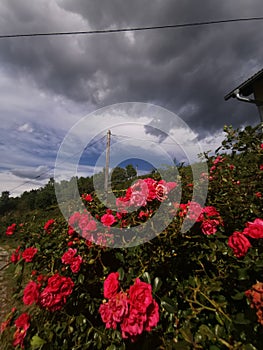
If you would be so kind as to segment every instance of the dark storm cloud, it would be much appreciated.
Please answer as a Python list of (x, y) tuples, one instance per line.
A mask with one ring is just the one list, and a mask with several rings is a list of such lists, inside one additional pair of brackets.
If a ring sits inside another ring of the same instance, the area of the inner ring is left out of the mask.
[(11, 169), (11, 173), (16, 176), (22, 178), (32, 179), (36, 179), (41, 180), (50, 178), (50, 169), (46, 166), (40, 166), (36, 168), (29, 167), (27, 168)]
[[(256, 108), (234, 100), (224, 101), (223, 96), (262, 67), (263, 48), (261, 44), (263, 33), (263, 22), (237, 23), (179, 29), (168, 29), (143, 32), (86, 36), (10, 39), (0, 40), (0, 61), (16, 75), (27, 74), (43, 89), (81, 103), (88, 102), (97, 107), (119, 102), (132, 101), (156, 103), (176, 113), (202, 135), (218, 130), (225, 124), (232, 124), (238, 126), (244, 123), (255, 123), (259, 120)], [(40, 1), (36, 4), (29, 0), (21, 1), (2, 0), (0, 7), (2, 14), (0, 23), (1, 33), (22, 33), (46, 31), (60, 31), (160, 25), (263, 15), (261, 0), (243, 1), (203, 1), (201, 6), (195, 1), (164, 1), (156, 0), (124, 1), (120, 0), (110, 1), (63, 0), (59, 1)]]

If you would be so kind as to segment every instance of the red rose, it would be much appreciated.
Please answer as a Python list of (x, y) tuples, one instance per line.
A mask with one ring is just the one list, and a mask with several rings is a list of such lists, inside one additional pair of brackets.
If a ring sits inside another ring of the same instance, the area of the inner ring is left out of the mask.
[(144, 329), (144, 324), (146, 320), (146, 315), (142, 313), (141, 313), (136, 309), (132, 309), (129, 313), (127, 317), (125, 317), (121, 325), (122, 337), (122, 338), (127, 339), (125, 338), (130, 338), (132, 342), (136, 341), (138, 335), (142, 334), (142, 333)]
[(63, 306), (65, 302), (65, 297), (63, 297), (63, 295), (50, 292), (49, 288), (47, 287), (40, 293), (39, 304), (40, 306), (47, 309), (52, 312), (60, 310)]
[(75, 255), (76, 255), (77, 251), (77, 249), (69, 248), (67, 252), (64, 253), (61, 259), (62, 261), (62, 263), (67, 264), (71, 264)]
[(156, 301), (153, 298), (153, 301), (149, 306), (147, 309), (147, 317), (146, 322), (144, 326), (145, 331), (151, 331), (153, 327), (154, 327), (158, 324), (159, 320), (159, 307)]
[(87, 195), (83, 194), (82, 196), (82, 200), (83, 199), (88, 202), (91, 202), (93, 199), (91, 195), (89, 194), (85, 194)]
[(135, 281), (134, 285), (130, 286), (129, 291), (130, 304), (132, 308), (134, 308), (139, 311), (143, 313), (145, 313), (147, 308), (152, 302), (153, 301), (152, 294), (152, 289), (150, 284), (141, 281), (137, 278)]
[(39, 304), (43, 307), (48, 309), (48, 310), (53, 312), (61, 309), (66, 302), (66, 297), (71, 294), (74, 286), (74, 282), (68, 277), (60, 276), (58, 273), (48, 279), (48, 283), (46, 288), (41, 292), (39, 300)]
[(101, 221), (103, 225), (109, 227), (110, 225), (111, 227), (113, 223), (117, 221), (116, 220), (114, 216), (115, 215), (109, 214), (105, 214), (101, 217)]
[(262, 324), (260, 325), (263, 325), (263, 283), (261, 282), (259, 282), (254, 285), (253, 285), (251, 289), (246, 291), (245, 293), (246, 297), (250, 300), (250, 304), (251, 308), (253, 308), (257, 309), (258, 322)]
[(78, 273), (79, 271), (83, 260), (81, 256), (79, 255), (76, 257), (74, 257), (70, 265), (70, 268), (73, 273)]
[(13, 235), (15, 231), (16, 227), (16, 225), (14, 222), (12, 225), (8, 226), (6, 231), (6, 235)]
[(117, 325), (117, 322), (121, 322), (128, 313), (128, 299), (126, 294), (121, 292), (116, 294), (110, 299), (108, 303), (101, 304), (99, 310), (103, 322), (106, 323), (106, 328), (111, 328), (116, 329)]
[(203, 221), (201, 225), (202, 232), (207, 235), (212, 235), (216, 233), (217, 232), (217, 228), (219, 224), (219, 220), (215, 220), (207, 219)]
[(17, 328), (14, 334), (13, 339), (14, 339), (13, 342), (13, 346), (15, 347), (20, 346), (23, 350), (24, 348), (24, 340), (26, 336), (27, 332), (25, 330)]
[(21, 254), (19, 253), (20, 249), (20, 246), (18, 246), (16, 250), (14, 251), (16, 252), (13, 252), (10, 259), (12, 263), (16, 264), (21, 258)]
[(60, 276), (61, 277), (61, 281), (60, 292), (63, 296), (69, 296), (72, 292), (74, 287), (74, 283), (70, 277), (66, 277)]
[(15, 324), (17, 328), (14, 334), (13, 339), (13, 346), (15, 347), (19, 345), (22, 348), (24, 348), (24, 339), (27, 333), (28, 328), (30, 327), (30, 322), (29, 324), (30, 317), (27, 313), (23, 313), (16, 319)]
[(126, 294), (122, 292), (115, 294), (109, 301), (109, 307), (112, 313), (112, 317), (115, 322), (121, 322), (128, 312), (128, 301), (127, 294)]
[(244, 229), (243, 233), (248, 236), (255, 239), (263, 238), (263, 219), (260, 219), (258, 218), (253, 221), (255, 222), (248, 222), (246, 226), (248, 226)]
[(21, 329), (26, 330), (30, 327), (30, 322), (29, 324), (30, 318), (30, 316), (26, 313), (24, 313), (20, 315), (15, 321), (15, 323), (16, 327)]
[(202, 212), (198, 219), (198, 221), (202, 221), (206, 219), (207, 218), (216, 217), (220, 217), (220, 215), (218, 211), (217, 211), (215, 207), (211, 206), (206, 206), (208, 207), (203, 208)]
[(52, 276), (48, 278), (48, 280), (47, 287), (50, 292), (55, 293), (59, 293), (62, 283), (62, 278), (64, 278), (57, 273)]
[(118, 292), (119, 288), (119, 283), (118, 279), (119, 277), (119, 273), (117, 272), (112, 272), (114, 273), (110, 273), (104, 282), (104, 297), (109, 299), (114, 296)]
[(235, 232), (234, 232), (232, 236), (229, 237), (228, 243), (229, 247), (233, 250), (234, 255), (239, 258), (245, 255), (250, 247), (251, 247), (251, 245), (249, 241), (243, 234), (243, 233), (237, 231)]
[(53, 224), (55, 221), (54, 219), (51, 219), (47, 221), (44, 226), (44, 230), (48, 233), (52, 232), (51, 231), (51, 229), (50, 229)]
[(41, 285), (33, 281), (30, 281), (25, 288), (24, 291), (23, 297), (23, 301), (25, 305), (30, 305), (38, 302), (40, 293), (40, 287)]
[(148, 186), (148, 190), (147, 201), (151, 201), (155, 199), (156, 197), (156, 188), (155, 190), (157, 182), (153, 179), (151, 178), (147, 178), (143, 180), (147, 185)]
[(33, 259), (38, 250), (39, 249), (32, 247), (28, 247), (30, 248), (26, 248), (22, 254), (22, 258), (27, 262), (32, 262)]
[(113, 319), (111, 310), (109, 306), (109, 303), (103, 303), (105, 304), (101, 304), (99, 310), (102, 320), (106, 325), (106, 328), (110, 328), (115, 329), (117, 328), (117, 324)]

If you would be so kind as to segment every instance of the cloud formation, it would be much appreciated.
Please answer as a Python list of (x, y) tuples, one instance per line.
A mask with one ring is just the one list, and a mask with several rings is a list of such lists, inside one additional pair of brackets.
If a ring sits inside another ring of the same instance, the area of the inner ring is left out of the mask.
[[(225, 103), (223, 96), (261, 68), (263, 55), (261, 22), (254, 21), (195, 27), (109, 34), (0, 39), (0, 97), (1, 139), (0, 150), (1, 160), (0, 169), (5, 172), (29, 166), (54, 166), (55, 157), (63, 138), (71, 127), (86, 114), (107, 105), (129, 101), (146, 102), (159, 105), (179, 115), (195, 133), (197, 138), (202, 144), (220, 133), (225, 124), (231, 124), (235, 127), (259, 122), (258, 112), (255, 106), (231, 99)], [(132, 1), (112, 0), (87, 1), (83, 0), (40, 0), (33, 2), (29, 0), (19, 1), (2, 0), (0, 4), (0, 34), (5, 34), (89, 30), (128, 27), (161, 25), (258, 16), (263, 15), (261, 0), (246, 0), (220, 1), (202, 0), (202, 7), (193, 0), (180, 1), (168, 0), (136, 0)], [(156, 135), (156, 125), (146, 124), (145, 136)], [(157, 124), (168, 131), (173, 132), (173, 125), (167, 125), (161, 117)], [(96, 125), (89, 125), (88, 133), (96, 132)]]

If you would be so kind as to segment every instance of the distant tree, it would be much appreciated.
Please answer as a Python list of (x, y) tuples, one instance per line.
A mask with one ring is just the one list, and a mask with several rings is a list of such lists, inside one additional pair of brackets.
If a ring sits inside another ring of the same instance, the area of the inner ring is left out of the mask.
[(56, 198), (54, 183), (54, 178), (50, 178), (50, 179), (47, 185), (45, 185), (43, 189), (42, 187), (37, 194), (36, 199), (36, 207), (39, 208), (43, 209), (49, 206), (56, 204), (57, 201)]
[(129, 179), (134, 177), (137, 176), (137, 172), (133, 165), (130, 164), (126, 166), (126, 172), (127, 176)]
[(114, 168), (111, 174), (111, 184), (113, 187), (128, 180), (128, 178), (127, 174), (126, 169), (122, 168), (118, 166), (115, 168)]

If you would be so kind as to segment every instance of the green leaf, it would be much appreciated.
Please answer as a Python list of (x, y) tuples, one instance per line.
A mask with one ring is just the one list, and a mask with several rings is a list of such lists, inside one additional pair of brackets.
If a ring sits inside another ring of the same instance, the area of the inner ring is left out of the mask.
[(119, 274), (119, 278), (118, 278), (121, 282), (123, 280), (124, 276), (124, 270), (121, 266), (117, 271)]
[(190, 328), (184, 328), (180, 329), (180, 331), (185, 341), (187, 341), (187, 342), (192, 344), (193, 342), (193, 338)]
[(105, 349), (107, 350), (117, 350), (116, 346), (113, 344), (112, 344)]
[(153, 282), (153, 293), (156, 293), (160, 288), (162, 284), (162, 282), (160, 278), (158, 277), (156, 277)]
[(171, 299), (167, 297), (163, 297), (161, 301), (161, 305), (167, 312), (171, 313), (175, 313), (177, 309), (176, 306), (176, 304)]
[(244, 313), (238, 313), (234, 319), (234, 321), (233, 319), (234, 323), (239, 324), (243, 324), (243, 325), (252, 323), (249, 321), (251, 320), (246, 319)]
[(21, 274), (22, 269), (22, 265), (20, 264), (19, 263), (16, 267), (14, 274), (16, 278), (17, 277)]
[(242, 268), (238, 270), (238, 280), (245, 280), (249, 279), (248, 270), (247, 268)]
[(78, 283), (83, 284), (85, 277), (83, 274), (79, 274), (78, 279)]
[(142, 276), (143, 280), (147, 282), (149, 284), (151, 284), (151, 281), (150, 276), (148, 272), (144, 272)]
[(203, 338), (208, 338), (208, 340), (211, 340), (216, 337), (215, 336), (214, 334), (208, 326), (203, 324), (203, 325), (200, 326), (198, 332), (199, 333), (201, 334)]
[(230, 297), (234, 300), (242, 300), (243, 299), (245, 295), (244, 292), (238, 292), (234, 295)]
[(37, 335), (34, 335), (31, 340), (30, 342), (32, 349), (37, 349), (39, 348), (47, 342), (41, 338)]

